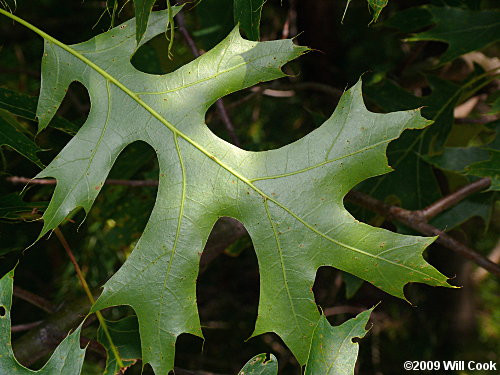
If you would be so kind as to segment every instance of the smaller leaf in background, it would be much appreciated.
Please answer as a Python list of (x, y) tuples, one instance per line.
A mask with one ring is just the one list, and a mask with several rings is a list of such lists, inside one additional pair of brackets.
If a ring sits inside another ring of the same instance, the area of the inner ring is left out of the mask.
[(353, 297), (361, 287), (364, 281), (364, 280), (346, 272), (343, 272), (343, 278), (345, 285), (345, 290), (346, 298), (349, 299)]
[(135, 14), (137, 22), (136, 25), (136, 39), (138, 44), (140, 42), (146, 30), (150, 14), (152, 10), (154, 4), (156, 0), (134, 0)]
[(192, 10), (196, 14), (199, 21), (199, 26), (198, 30), (194, 30), (192, 34), (198, 43), (198, 47), (207, 50), (212, 48), (229, 34), (234, 27), (234, 0), (203, 0)]
[(454, 206), (438, 215), (430, 221), (431, 225), (445, 231), (449, 231), (457, 227), (473, 217), (478, 217), (482, 219), (485, 224), (486, 231), (489, 225), (493, 209), (493, 205), (497, 197), (497, 193), (493, 192), (485, 192), (487, 193), (476, 194), (465, 199)]
[(459, 173), (467, 176), (484, 177), (488, 177), (492, 180), (489, 190), (499, 190), (500, 186), (500, 153), (499, 149), (500, 143), (500, 138), (498, 135), (500, 132), (500, 123), (494, 122), (489, 127), (496, 131), (497, 135), (491, 142), (486, 145), (478, 147), (446, 147), (441, 154), (424, 157), (424, 160), (438, 168)]
[(376, 22), (378, 19), (383, 8), (387, 6), (388, 2), (388, 0), (367, 0), (369, 5), (373, 12), (372, 22)]
[(248, 39), (257, 41), (260, 37), (260, 24), (262, 8), (266, 0), (234, 0), (234, 18), (235, 24), (239, 23), (241, 28), (244, 32)]
[(425, 117), (435, 122), (422, 132), (407, 131), (397, 140), (388, 146), (388, 156), (390, 164), (396, 171), (362, 183), (359, 188), (371, 195), (383, 200), (392, 195), (396, 196), (399, 200), (398, 204), (408, 209), (420, 209), (440, 198), (440, 190), (433, 171), (424, 156), (441, 150), (446, 141), (454, 123), (454, 109), (464, 91), (469, 90), (473, 93), (483, 85), (484, 81), (480, 71), (475, 73), (459, 84), (453, 83), (436, 76), (428, 75), (426, 77), (431, 93), (422, 97), (417, 97), (390, 80), (386, 80), (373, 85), (368, 85), (365, 89), (365, 93), (370, 101), (385, 111), (391, 111), (404, 110), (412, 108), (423, 107), (422, 112)]
[(465, 168), (470, 164), (488, 159), (489, 154), (488, 151), (480, 147), (446, 147), (441, 154), (430, 156), (423, 156), (423, 159), (438, 168), (444, 170), (460, 173), (464, 173)]
[(314, 334), (305, 371), (305, 375), (353, 375), (356, 362), (359, 349), (359, 344), (352, 341), (355, 338), (363, 338), (368, 331), (365, 328), (371, 313), (374, 307), (361, 313), (339, 326), (332, 327), (326, 317), (322, 315), (317, 324)]
[(496, 150), (490, 150), (490, 159), (474, 163), (468, 166), (465, 171), (468, 174), (479, 177), (489, 177), (491, 180), (491, 185), (488, 190), (500, 190), (500, 151)]
[[(383, 8), (387, 6), (388, 2), (388, 0), (367, 0), (367, 2), (373, 13), (372, 19), (370, 23), (370, 24), (377, 21)], [(342, 17), (342, 23), (344, 19), (347, 12), (347, 9), (350, 4), (351, 0), (347, 0), (346, 6)]]
[[(0, 88), (0, 109), (4, 109), (15, 115), (29, 120), (36, 121), (36, 116), (37, 98), (35, 97), (16, 92), (5, 88)], [(60, 116), (55, 116), (50, 123), (49, 126), (74, 136), (80, 127)]]
[(26, 202), (22, 200), (22, 195), (16, 193), (13, 193), (1, 196), (0, 197), (0, 219), (15, 220), (25, 219), (30, 218), (34, 218), (33, 216), (34, 210), (44, 209), (48, 206), (48, 202)]
[(441, 63), (448, 62), (468, 52), (480, 49), (500, 39), (500, 10), (491, 10), (479, 11), (462, 9), (457, 7), (437, 7), (431, 6), (426, 8), (432, 16), (433, 22), (436, 26), (427, 31), (421, 32), (407, 39), (409, 41), (421, 41), (425, 40), (446, 42), (449, 45), (447, 50), (441, 57)]
[(383, 26), (394, 28), (399, 30), (400, 32), (405, 33), (415, 32), (433, 24), (432, 16), (428, 9), (424, 7), (414, 7), (398, 12), (387, 20), (383, 21)]
[[(127, 368), (135, 364), (137, 360), (141, 358), (141, 345), (137, 317), (135, 316), (129, 316), (117, 321), (107, 321), (106, 324), (113, 342), (116, 347), (125, 366), (122, 370)], [(105, 349), (107, 354), (106, 367), (103, 375), (113, 375), (118, 374), (121, 370), (113, 354), (107, 338), (101, 327), (99, 327), (97, 335), (97, 341), (102, 344)]]
[(490, 105), (491, 103), (491, 108), (488, 114), (490, 114), (495, 115), (500, 114), (500, 92), (497, 92), (489, 97)]
[(34, 371), (27, 368), (18, 363), (14, 356), (11, 344), (11, 314), (14, 274), (14, 269), (5, 275), (0, 280), (0, 374), (4, 375), (80, 375), (86, 350), (80, 348), (80, 334), (81, 326), (63, 340), (56, 349), (51, 357), (45, 365), (38, 371)]
[(275, 356), (271, 353), (269, 359), (266, 354), (260, 354), (250, 359), (247, 363), (237, 375), (277, 375), (278, 371), (278, 362)]
[(29, 138), (22, 132), (23, 126), (11, 114), (4, 110), (0, 110), (0, 146), (7, 146), (11, 148), (28, 159), (41, 168), (45, 167), (36, 154), (42, 150)]

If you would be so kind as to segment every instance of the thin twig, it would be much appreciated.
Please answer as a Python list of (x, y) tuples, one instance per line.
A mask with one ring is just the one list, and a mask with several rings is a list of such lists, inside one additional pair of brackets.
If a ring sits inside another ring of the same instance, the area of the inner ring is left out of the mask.
[(201, 55), (194, 41), (186, 27), (184, 15), (181, 11), (176, 15), (176, 19), (179, 27), (179, 30), (183, 36), (190, 49), (192, 54), (196, 57), (198, 57)]
[(43, 321), (36, 321), (34, 322), (16, 325), (11, 326), (11, 332), (14, 333), (22, 332), (31, 330), (31, 329), (36, 327), (40, 325)]
[[(224, 124), (229, 135), (234, 145), (240, 147), (240, 142), (238, 137), (235, 131), (234, 126), (228, 114), (227, 110), (225, 106), (222, 97), (216, 101), (216, 107), (220, 118)], [(179, 26), (179, 30), (189, 47), (192, 53), (196, 58), (201, 55), (199, 49), (198, 49), (194, 40), (186, 27), (184, 15), (181, 10), (176, 16), (177, 22)]]
[(14, 296), (23, 300), (43, 310), (48, 313), (53, 313), (56, 311), (56, 307), (49, 301), (44, 298), (15, 285), (13, 291)]
[(355, 204), (382, 215), (389, 219), (394, 219), (423, 234), (430, 236), (438, 236), (437, 242), (449, 249), (456, 252), (462, 256), (473, 261), (479, 266), (487, 270), (496, 276), (500, 278), (500, 266), (490, 261), (490, 260), (458, 241), (439, 229), (427, 223), (425, 217), (418, 211), (409, 211), (396, 206), (391, 206), (368, 195), (357, 191), (351, 191), (345, 196), (348, 200)]
[(300, 90), (313, 90), (321, 92), (329, 95), (334, 97), (338, 99), (343, 95), (343, 91), (332, 86), (325, 84), (317, 82), (302, 82), (298, 83), (284, 85), (280, 85), (276, 87), (281, 89)]
[[(53, 230), (64, 248), (72, 263), (75, 269), (78, 278), (83, 287), (88, 298), (92, 305), (96, 303), (93, 295), (75, 258), (71, 249), (62, 232), (58, 227)], [(105, 321), (100, 311), (96, 311), (96, 315), (102, 328), (109, 343), (114, 356), (119, 368), (123, 368), (124, 365), (119, 354), (118, 350), (114, 344), (108, 329)]]
[(39, 72), (23, 68), (13, 68), (1, 67), (0, 70), (0, 74), (25, 74), (35, 78), (40, 78), (40, 74)]
[[(111, 185), (119, 185), (135, 187), (139, 187), (158, 186), (158, 180), (131, 180), (111, 179), (107, 179), (104, 184)], [(53, 179), (33, 179), (24, 177), (14, 176), (5, 178), (5, 180), (11, 183), (15, 184), (46, 185), (53, 185), (57, 183), (57, 180)]]
[(177, 375), (223, 375), (217, 373), (202, 371), (194, 371), (175, 367), (174, 369), (174, 373)]
[(491, 185), (491, 178), (482, 178), (457, 190), (457, 191), (446, 196), (425, 208), (420, 211), (420, 212), (427, 221), (444, 211), (455, 205), (467, 197), (477, 192), (485, 189)]

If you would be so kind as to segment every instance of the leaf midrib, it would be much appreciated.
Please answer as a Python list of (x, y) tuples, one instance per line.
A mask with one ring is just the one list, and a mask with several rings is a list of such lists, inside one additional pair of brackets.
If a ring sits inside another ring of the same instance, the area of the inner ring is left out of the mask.
[(290, 215), (310, 230), (327, 240), (337, 245), (369, 257), (422, 274), (440, 283), (442, 283), (434, 277), (417, 269), (379, 257), (336, 240), (318, 230), (306, 222), (292, 211), (257, 187), (248, 179), (228, 165), (221, 161), (198, 143), (179, 130), (141, 99), (138, 95), (123, 84), (110, 74), (77, 51), (64, 43), (58, 40), (26, 21), (0, 8), (0, 13), (18, 22), (43, 38), (63, 49), (89, 66), (104, 77), (108, 81), (114, 84), (118, 87), (176, 135), (182, 138), (194, 147), (211, 159), (217, 164), (243, 182), (265, 199), (271, 201)]

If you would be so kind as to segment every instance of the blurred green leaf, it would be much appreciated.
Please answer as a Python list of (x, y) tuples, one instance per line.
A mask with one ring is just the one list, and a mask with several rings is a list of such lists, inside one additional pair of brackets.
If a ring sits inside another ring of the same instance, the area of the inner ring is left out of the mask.
[(489, 150), (490, 158), (487, 160), (474, 163), (465, 168), (465, 172), (473, 176), (483, 177), (487, 177), (491, 179), (491, 185), (488, 190), (500, 190), (500, 150)]
[(429, 86), (432, 90), (431, 94), (421, 97), (415, 96), (389, 80), (385, 80), (378, 84), (367, 86), (365, 92), (371, 102), (376, 104), (385, 111), (406, 110), (412, 108), (423, 107), (422, 113), (425, 117), (434, 121), (432, 125), (421, 132), (407, 131), (396, 141), (391, 143), (388, 148), (389, 163), (395, 170), (394, 172), (362, 183), (358, 188), (383, 200), (393, 194), (399, 199), (402, 206), (408, 209), (420, 209), (432, 203), (440, 197), (440, 190), (431, 166), (422, 158), (432, 152), (437, 152), (445, 143), (454, 121), (453, 111), (464, 91), (472, 92), (483, 85), (484, 78), (472, 76), (459, 85), (435, 76), (428, 75), (427, 79)]
[(403, 33), (407, 33), (417, 31), (433, 24), (432, 15), (426, 7), (413, 7), (396, 13), (391, 17), (383, 22), (383, 26), (399, 29), (398, 30)]
[(464, 173), (466, 167), (473, 163), (486, 160), (489, 156), (489, 152), (485, 149), (480, 147), (448, 147), (444, 148), (443, 152), (437, 155), (423, 157), (424, 160), (441, 169), (455, 172)]
[(36, 153), (42, 151), (35, 143), (22, 132), (23, 127), (10, 113), (0, 109), (0, 146), (8, 146), (31, 161), (39, 167), (41, 168), (45, 167), (38, 157)]
[(482, 219), (486, 228), (488, 227), (493, 209), (493, 203), (497, 198), (497, 194), (494, 192), (487, 192), (478, 194), (468, 197), (452, 207), (437, 216), (430, 221), (430, 224), (444, 231), (449, 231), (457, 227), (473, 217), (478, 217)]
[(343, 278), (345, 285), (345, 291), (346, 297), (347, 299), (351, 299), (357, 292), (360, 289), (364, 282), (364, 280), (351, 274), (344, 272), (343, 274)]
[(194, 11), (198, 17), (200, 25), (198, 29), (193, 31), (192, 34), (199, 42), (200, 48), (207, 50), (212, 48), (224, 38), (227, 36), (234, 26), (234, 0), (202, 0), (194, 9)]
[[(136, 19), (136, 40), (138, 44), (142, 39), (146, 30), (148, 23), (149, 17), (151, 13), (153, 6), (156, 0), (134, 0), (135, 13)], [(165, 20), (165, 28), (167, 24), (167, 20)]]
[[(29, 120), (36, 121), (36, 110), (38, 98), (27, 95), (4, 88), (0, 88), (0, 109), (4, 109), (15, 115)], [(74, 136), (78, 130), (79, 126), (59, 116), (54, 116), (49, 126)]]
[(500, 10), (490, 10), (480, 11), (463, 9), (456, 7), (438, 7), (430, 6), (426, 8), (432, 16), (433, 22), (436, 26), (427, 31), (419, 33), (407, 39), (409, 41), (421, 41), (426, 40), (446, 42), (449, 45), (447, 50), (441, 57), (441, 63), (448, 62), (466, 53), (480, 49), (500, 39)]
[(466, 175), (480, 177), (489, 177), (492, 181), (489, 190), (498, 190), (500, 186), (500, 153), (499, 149), (500, 143), (500, 123), (495, 121), (491, 126), (496, 132), (496, 137), (489, 144), (479, 147), (452, 147), (444, 148), (443, 152), (437, 155), (424, 157), (425, 160), (433, 165), (442, 169), (452, 171)]
[[(15, 193), (11, 193), (0, 197), (0, 219), (15, 220), (25, 219), (29, 218), (33, 218), (33, 211), (44, 210), (47, 206), (49, 202), (26, 202), (22, 200), (22, 195)], [(35, 217), (39, 217), (38, 213)]]
[(247, 38), (255, 41), (259, 40), (260, 34), (260, 26), (261, 14), (263, 6), (266, 0), (234, 0), (234, 20), (235, 24), (239, 23), (241, 28), (244, 32)]

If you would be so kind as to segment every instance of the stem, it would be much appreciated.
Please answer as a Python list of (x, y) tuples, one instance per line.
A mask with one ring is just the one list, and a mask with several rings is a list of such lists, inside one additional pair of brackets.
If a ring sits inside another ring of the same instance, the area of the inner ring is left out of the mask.
[(14, 286), (13, 291), (14, 296), (23, 300), (41, 309), (50, 314), (55, 313), (56, 309), (49, 301), (44, 298), (26, 290), (17, 286)]
[(34, 321), (36, 322), (21, 324), (12, 326), (11, 328), (11, 332), (14, 333), (26, 331), (28, 331), (38, 326), (43, 322), (41, 321)]
[[(136, 187), (141, 187), (158, 186), (159, 183), (158, 180), (133, 180), (111, 179), (107, 179), (104, 184), (113, 185), (120, 185)], [(5, 180), (11, 183), (16, 184), (44, 185), (55, 185), (58, 181), (55, 179), (35, 179), (24, 177), (13, 176), (11, 177), (7, 177)]]
[(482, 178), (457, 190), (457, 191), (442, 198), (420, 211), (427, 221), (444, 211), (455, 205), (467, 197), (486, 188), (490, 186), (491, 182), (491, 178)]
[[(82, 272), (74, 256), (72, 251), (61, 230), (57, 226), (54, 231), (69, 257), (75, 269), (78, 278), (87, 295), (88, 300), (90, 301), (92, 305), (95, 304), (95, 300), (86, 281)], [(119, 354), (118, 350), (114, 344), (105, 321), (100, 311), (96, 311), (96, 315), (110, 345), (118, 365), (122, 369), (124, 365)]]

